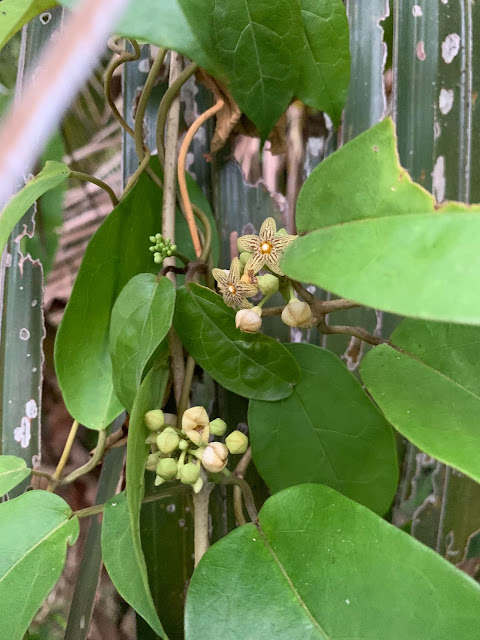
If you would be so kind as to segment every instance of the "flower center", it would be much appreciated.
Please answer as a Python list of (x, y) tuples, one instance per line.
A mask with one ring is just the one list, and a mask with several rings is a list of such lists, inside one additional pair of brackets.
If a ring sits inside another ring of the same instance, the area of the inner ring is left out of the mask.
[(268, 242), (266, 241), (262, 243), (260, 249), (263, 254), (270, 254), (272, 250), (272, 245)]
[(229, 292), (233, 295), (237, 294), (236, 293), (236, 288), (233, 284), (229, 284), (227, 288)]

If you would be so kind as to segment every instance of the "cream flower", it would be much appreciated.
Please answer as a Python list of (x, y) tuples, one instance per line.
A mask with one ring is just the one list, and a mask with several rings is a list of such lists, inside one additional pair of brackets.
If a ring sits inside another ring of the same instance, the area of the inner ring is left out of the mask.
[(196, 406), (185, 411), (182, 418), (182, 430), (193, 443), (198, 446), (208, 443), (210, 434), (210, 423), (208, 415), (204, 407)]
[(230, 307), (245, 308), (249, 308), (249, 304), (246, 298), (256, 295), (258, 291), (257, 287), (253, 284), (241, 280), (240, 275), (240, 264), (237, 257), (232, 262), (229, 271), (221, 269), (213, 269), (212, 274), (218, 284), (219, 289), (223, 296), (225, 303)]
[(248, 252), (252, 254), (245, 266), (245, 273), (251, 272), (256, 273), (265, 266), (278, 275), (284, 275), (279, 266), (279, 262), (284, 249), (297, 237), (290, 235), (276, 236), (276, 224), (274, 219), (270, 217), (265, 220), (262, 225), (260, 231), (259, 236), (251, 235), (247, 235), (243, 236), (238, 239), (238, 246), (241, 251)]

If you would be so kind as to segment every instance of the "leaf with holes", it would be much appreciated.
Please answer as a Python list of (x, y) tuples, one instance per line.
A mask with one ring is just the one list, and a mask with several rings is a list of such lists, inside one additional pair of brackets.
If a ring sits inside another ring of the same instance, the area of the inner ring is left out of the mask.
[(187, 598), (186, 619), (186, 640), (210, 640), (217, 637), (220, 628), (222, 640), (240, 640), (245, 638), (285, 640), (348, 640), (360, 638), (366, 640), (420, 638), (424, 640), (480, 640), (478, 613), (480, 605), (480, 586), (440, 556), (359, 504), (353, 502), (327, 487), (316, 485), (303, 485), (288, 489), (267, 500), (259, 515), (259, 528), (252, 524), (237, 528), (208, 550), (193, 574)]
[(311, 482), (325, 484), (381, 514), (387, 512), (395, 493), (398, 477), (396, 446), (391, 427), (367, 396), (355, 378), (335, 355), (314, 345), (293, 344), (285, 346), (299, 365), (302, 375), (292, 394), (286, 399), (275, 402), (250, 401), (248, 419), (253, 455), (256, 467), (273, 492), (293, 485)]
[(27, 468), (25, 460), (16, 456), (6, 455), (0, 455), (0, 497), (1, 497), (19, 484), (30, 475), (31, 469)]
[(67, 546), (75, 542), (79, 531), (78, 518), (72, 518), (72, 511), (62, 498), (54, 494), (43, 491), (30, 491), (10, 501), (0, 504), (0, 600), (2, 604), (2, 615), (0, 619), (0, 638), (18, 640), (22, 638), (38, 609), (55, 584), (64, 566)]
[(361, 364), (361, 376), (368, 390), (393, 426), (422, 450), (480, 482), (480, 460), (471, 452), (480, 447), (480, 434), (478, 428), (478, 417), (480, 410), (480, 328), (410, 320), (405, 320), (392, 335), (391, 342), (403, 352), (383, 344), (370, 351)]
[(182, 342), (189, 353), (208, 374), (227, 389), (245, 397), (264, 400), (279, 400), (291, 394), (300, 374), (298, 366), (285, 347), (273, 339), (262, 334), (249, 334), (243, 333), (235, 327), (235, 311), (225, 305), (221, 297), (209, 289), (195, 284), (191, 284), (178, 289), (174, 318), (174, 326)]
[(175, 288), (167, 277), (158, 277), (152, 274), (139, 274), (131, 279), (122, 290), (113, 307), (110, 328), (110, 351), (113, 369), (113, 383), (117, 397), (126, 409), (130, 412), (138, 389), (146, 369), (169, 331), (173, 315), (175, 300)]

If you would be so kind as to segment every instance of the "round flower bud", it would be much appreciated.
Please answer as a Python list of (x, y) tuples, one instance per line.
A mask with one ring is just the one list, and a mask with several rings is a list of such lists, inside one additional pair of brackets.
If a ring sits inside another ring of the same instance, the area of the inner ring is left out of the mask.
[(178, 469), (177, 462), (172, 458), (166, 458), (159, 460), (156, 469), (156, 474), (165, 480), (170, 480), (174, 479), (177, 473)]
[(210, 432), (215, 436), (222, 436), (225, 434), (227, 427), (226, 423), (222, 420), (222, 419), (218, 418), (210, 422)]
[(182, 429), (190, 440), (196, 445), (207, 444), (210, 436), (209, 420), (208, 415), (204, 407), (197, 406), (186, 410), (183, 415), (182, 420)]
[(276, 237), (283, 237), (289, 235), (287, 229), (285, 228), (281, 228), (275, 233)]
[(240, 265), (241, 263), (242, 267), (245, 267), (252, 254), (249, 252), (242, 252), (239, 257)]
[(200, 466), (190, 462), (183, 466), (180, 471), (180, 481), (184, 484), (195, 485), (198, 480), (200, 476)]
[(268, 296), (275, 294), (279, 289), (279, 279), (275, 276), (271, 274), (266, 274), (257, 278), (258, 286), (260, 290), (263, 295)]
[(160, 452), (155, 452), (157, 453), (150, 454), (147, 459), (146, 468), (147, 470), (154, 471), (156, 470), (156, 466), (160, 457)]
[(227, 436), (226, 440), (225, 440), (228, 451), (232, 454), (241, 454), (245, 453), (248, 447), (248, 437), (240, 431), (236, 430)]
[(223, 443), (217, 442), (213, 442), (208, 444), (203, 453), (201, 461), (206, 470), (213, 473), (218, 473), (224, 469), (228, 460), (228, 449)]
[(291, 327), (308, 328), (313, 326), (314, 320), (310, 306), (306, 302), (293, 298), (286, 306), (283, 310), (281, 316), (283, 322)]
[(144, 418), (147, 428), (152, 431), (158, 431), (165, 425), (165, 420), (163, 411), (159, 410), (151, 410), (146, 413)]
[(170, 454), (178, 448), (180, 442), (180, 438), (172, 427), (167, 427), (164, 431), (157, 436), (157, 444), (158, 448), (162, 453), (166, 454)]
[(237, 328), (244, 332), (249, 333), (258, 333), (262, 325), (261, 310), (259, 315), (254, 309), (242, 309), (236, 313), (235, 322)]
[(184, 451), (188, 449), (189, 445), (188, 441), (183, 439), (180, 439), (179, 446), (178, 448), (182, 451)]

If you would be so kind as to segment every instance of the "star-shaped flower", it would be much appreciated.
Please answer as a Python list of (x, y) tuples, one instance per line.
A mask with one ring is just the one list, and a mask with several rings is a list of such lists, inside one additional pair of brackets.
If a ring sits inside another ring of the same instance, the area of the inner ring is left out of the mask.
[(246, 298), (256, 295), (258, 291), (257, 287), (253, 284), (241, 280), (240, 275), (240, 263), (237, 257), (231, 263), (230, 270), (214, 269), (212, 271), (213, 276), (217, 282), (219, 289), (223, 296), (225, 302), (228, 306), (245, 309), (251, 307)]
[(249, 252), (252, 254), (245, 266), (245, 273), (252, 271), (255, 275), (262, 267), (266, 266), (272, 271), (278, 275), (284, 275), (279, 266), (279, 261), (284, 250), (297, 236), (289, 235), (276, 236), (276, 224), (274, 219), (270, 217), (265, 220), (262, 225), (260, 231), (259, 236), (251, 235), (247, 235), (243, 236), (238, 239), (238, 246), (241, 251)]

